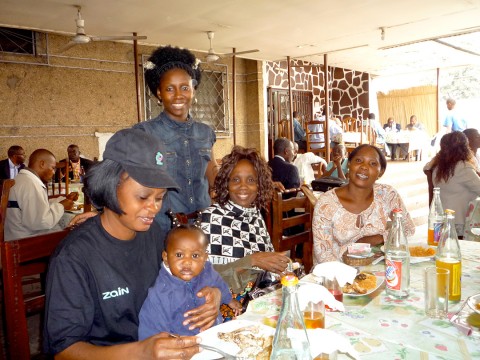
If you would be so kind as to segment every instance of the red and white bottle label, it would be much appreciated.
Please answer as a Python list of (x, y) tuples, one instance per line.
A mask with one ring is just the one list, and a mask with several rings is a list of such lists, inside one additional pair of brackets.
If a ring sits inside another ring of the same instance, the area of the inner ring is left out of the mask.
[(400, 290), (401, 288), (402, 270), (402, 262), (400, 261), (394, 261), (387, 259), (386, 262), (385, 279), (386, 277), (386, 285), (389, 289), (396, 290)]

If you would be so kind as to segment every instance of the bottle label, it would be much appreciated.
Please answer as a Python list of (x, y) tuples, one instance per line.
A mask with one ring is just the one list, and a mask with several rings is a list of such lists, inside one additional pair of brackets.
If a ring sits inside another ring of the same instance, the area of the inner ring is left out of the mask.
[(389, 289), (394, 290), (401, 290), (402, 268), (402, 261), (394, 261), (386, 258), (386, 269), (385, 271), (386, 285)]
[(440, 239), (441, 231), (443, 226), (443, 222), (435, 222), (433, 223), (434, 235), (434, 240), (433, 238), (434, 244), (438, 245), (438, 243)]

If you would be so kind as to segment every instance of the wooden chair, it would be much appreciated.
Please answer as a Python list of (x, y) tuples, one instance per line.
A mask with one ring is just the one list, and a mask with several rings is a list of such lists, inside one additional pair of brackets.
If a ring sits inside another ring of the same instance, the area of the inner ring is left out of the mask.
[[(293, 189), (289, 190), (299, 196), (285, 199), (284, 200), (282, 192), (275, 192), (271, 208), (271, 226), (267, 225), (271, 232), (271, 238), (275, 251), (279, 252), (284, 251), (290, 251), (290, 257), (295, 260), (296, 248), (297, 244), (303, 244), (303, 255), (302, 260), (306, 273), (310, 272), (313, 264), (311, 223), (313, 208), (309, 199), (303, 195), (299, 189)], [(303, 231), (290, 235), (284, 235), (286, 229), (297, 227), (303, 224)], [(292, 214), (295, 209), (304, 209), (304, 212), (300, 212)]]
[(279, 121), (278, 126), (279, 124), (278, 132), (278, 136), (290, 139), (290, 121), (287, 119), (283, 119)]
[(12, 359), (30, 359), (29, 338), (27, 324), (27, 315), (43, 313), (45, 302), (45, 294), (42, 288), (29, 293), (24, 292), (23, 285), (23, 279), (34, 276), (45, 275), (50, 256), (54, 251), (60, 241), (69, 233), (70, 229), (66, 229), (61, 231), (43, 234), (21, 239), (9, 241), (4, 241), (4, 222), (8, 201), (9, 190), (14, 185), (14, 180), (5, 180), (2, 185), (0, 201), (1, 207), (0, 214), (1, 218), (0, 227), (0, 246), (3, 277), (3, 302), (5, 311), (6, 337), (7, 349)]
[[(69, 175), (70, 168), (68, 158), (67, 156), (67, 161), (63, 162), (63, 161), (56, 163), (56, 170), (54, 178), (52, 180), (52, 196), (58, 196), (62, 194), (69, 194), (69, 184), (70, 180)], [(63, 186), (65, 188), (65, 192), (62, 191)], [(64, 178), (64, 182), (62, 181)]]
[(327, 158), (326, 147), (326, 127), (324, 121), (311, 121), (307, 123), (306, 132), (307, 152), (311, 152), (317, 154), (325, 159)]

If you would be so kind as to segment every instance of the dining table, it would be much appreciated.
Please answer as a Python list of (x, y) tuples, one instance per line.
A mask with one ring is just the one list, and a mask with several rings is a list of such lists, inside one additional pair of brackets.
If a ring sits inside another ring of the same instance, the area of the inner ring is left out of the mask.
[[(362, 359), (374, 360), (397, 359), (480, 359), (480, 327), (469, 326), (469, 321), (476, 316), (480, 318), (465, 302), (470, 296), (480, 293), (480, 242), (460, 240), (462, 255), (462, 294), (460, 302), (449, 302), (449, 317), (458, 313), (456, 324), (448, 319), (436, 319), (427, 317), (424, 310), (424, 268), (436, 265), (434, 258), (412, 259), (410, 267), (410, 290), (408, 298), (400, 299), (386, 294), (384, 278), (384, 262), (361, 267), (360, 270), (374, 273), (377, 277), (377, 288), (366, 295), (343, 295), (344, 312), (326, 312), (325, 321), (325, 328), (333, 331), (348, 339), (350, 343)], [(274, 325), (281, 306), (281, 288), (249, 302), (245, 313), (237, 318), (257, 322), (268, 325)], [(311, 273), (300, 279), (300, 284), (316, 281), (316, 277)], [(349, 359), (348, 355), (339, 353), (337, 359)], [(467, 330), (471, 330), (471, 334), (467, 335)]]

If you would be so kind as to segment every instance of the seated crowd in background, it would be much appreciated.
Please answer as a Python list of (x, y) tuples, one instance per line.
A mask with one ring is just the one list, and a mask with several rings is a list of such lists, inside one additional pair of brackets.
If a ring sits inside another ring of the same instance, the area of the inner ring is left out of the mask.
[(12, 145), (8, 150), (6, 159), (0, 161), (0, 179), (14, 179), (17, 175), (21, 169), (25, 167), (24, 163), (26, 158), (25, 151), (22, 147), (17, 145)]

